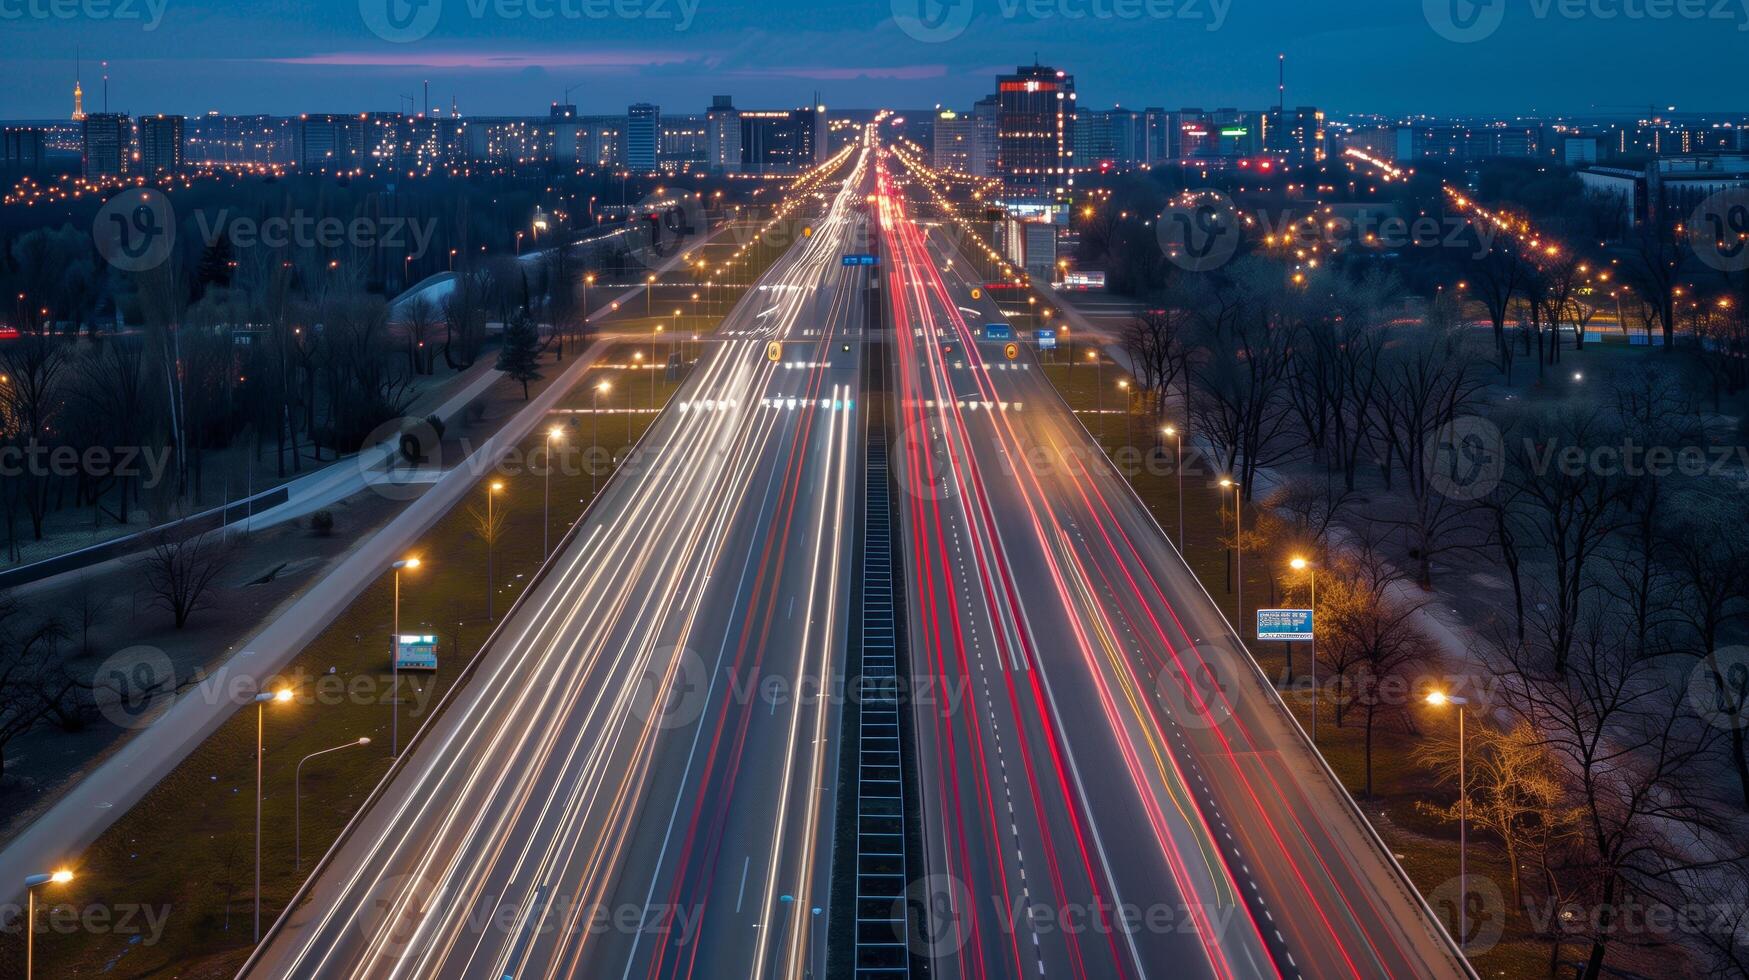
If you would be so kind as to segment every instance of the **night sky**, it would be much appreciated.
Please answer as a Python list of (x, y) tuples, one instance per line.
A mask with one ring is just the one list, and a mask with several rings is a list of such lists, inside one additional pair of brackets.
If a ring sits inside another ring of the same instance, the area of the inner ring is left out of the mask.
[(1749, 0), (1337, 0), (947, 0), (763, 0), (0, 0), (0, 36), (5, 42), (0, 118), (63, 118), (70, 113), (75, 53), (83, 51), (87, 110), (101, 109), (99, 58), (111, 60), (110, 108), (135, 113), (267, 112), (395, 110), (428, 79), (434, 105), (447, 107), (453, 92), (464, 114), (539, 114), (570, 85), (581, 112), (622, 112), (631, 101), (655, 101), (669, 112), (701, 112), (713, 94), (731, 94), (741, 107), (800, 105), (817, 90), (829, 106), (914, 108), (939, 103), (963, 108), (991, 89), (991, 76), (1035, 57), (1075, 73), (1083, 105), (1258, 107), (1275, 103), (1276, 52), (1289, 55), (1288, 100), (1340, 112), (1425, 113), (1620, 113), (1652, 103), (1688, 111), (1744, 109), (1743, 66), (1749, 62)]

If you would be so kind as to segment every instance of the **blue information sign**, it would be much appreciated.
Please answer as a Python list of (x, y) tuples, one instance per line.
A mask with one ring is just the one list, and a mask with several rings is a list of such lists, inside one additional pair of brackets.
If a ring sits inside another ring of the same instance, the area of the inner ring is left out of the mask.
[(1258, 609), (1257, 614), (1257, 639), (1261, 641), (1308, 641), (1313, 639), (1313, 611), (1309, 609)]
[(842, 265), (847, 266), (874, 266), (879, 264), (879, 256), (872, 254), (847, 254), (842, 257)]
[(984, 326), (983, 334), (984, 339), (994, 341), (1007, 341), (1013, 339), (1013, 332), (1011, 326), (1005, 323), (989, 323)]
[(1047, 351), (1056, 349), (1058, 345), (1056, 331), (1051, 329), (1038, 329), (1035, 334), (1038, 348)]

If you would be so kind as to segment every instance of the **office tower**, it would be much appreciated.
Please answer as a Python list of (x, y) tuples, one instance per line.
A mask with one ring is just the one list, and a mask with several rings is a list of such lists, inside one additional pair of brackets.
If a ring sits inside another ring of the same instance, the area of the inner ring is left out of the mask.
[(1279, 109), (1272, 113), (1269, 128), (1267, 149), (1291, 166), (1311, 165), (1323, 161), (1326, 157), (1325, 113), (1317, 108), (1301, 106), (1293, 110)]
[(46, 167), (46, 132), (43, 128), (26, 126), (9, 127), (0, 132), (0, 168), (13, 173), (42, 173)]
[(787, 110), (744, 110), (740, 112), (742, 153), (742, 173), (798, 173), (810, 168), (816, 159), (817, 121), (819, 114), (815, 107)]
[(297, 129), (297, 162), (301, 169), (313, 172), (347, 172), (357, 166), (363, 151), (365, 133), (362, 117), (346, 114), (307, 114), (299, 117)]
[(691, 173), (706, 167), (708, 156), (708, 126), (706, 117), (701, 115), (667, 116), (663, 121), (660, 139), (659, 166), (666, 173)]
[(555, 102), (551, 106), (549, 112), (549, 118), (553, 120), (576, 120), (578, 113), (575, 104), (563, 104)]
[(185, 162), (185, 116), (159, 114), (139, 119), (141, 173), (149, 175), (181, 172)]
[(996, 172), (999, 153), (997, 120), (1000, 100), (992, 94), (975, 103), (972, 111), (975, 146), (971, 164), (973, 174), (979, 176), (993, 176)]
[(1073, 77), (1060, 70), (1036, 64), (1017, 68), (1015, 74), (998, 76), (998, 169), (1006, 205), (1028, 208), (1050, 208), (1065, 198), (1071, 175), (1076, 164), (1074, 153), (1075, 94)]
[(657, 169), (660, 144), (661, 124), (660, 106), (640, 102), (628, 108), (625, 136), (625, 161), (628, 168), (634, 172), (647, 173)]
[(737, 173), (741, 171), (742, 153), (740, 112), (733, 106), (730, 95), (713, 96), (712, 105), (706, 112), (707, 150), (708, 164), (711, 171), (717, 173)]
[(128, 115), (117, 113), (92, 113), (83, 122), (83, 173), (88, 178), (115, 177), (125, 176), (133, 172), (132, 159), (132, 124)]
[(933, 130), (931, 152), (931, 166), (936, 169), (971, 174), (976, 148), (976, 119), (969, 114), (958, 113), (950, 109), (938, 111)]

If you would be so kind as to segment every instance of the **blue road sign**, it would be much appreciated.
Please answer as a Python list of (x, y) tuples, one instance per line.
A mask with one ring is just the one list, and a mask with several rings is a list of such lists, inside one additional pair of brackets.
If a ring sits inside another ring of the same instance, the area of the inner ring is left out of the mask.
[(1056, 331), (1052, 329), (1038, 329), (1035, 333), (1038, 349), (1047, 351), (1056, 349), (1058, 345)]
[(997, 341), (1008, 341), (1013, 339), (1013, 332), (1011, 326), (1005, 323), (987, 323), (983, 329), (984, 340)]
[(842, 257), (842, 265), (847, 266), (875, 266), (879, 264), (879, 256), (872, 254), (847, 254)]
[(1261, 641), (1308, 641), (1313, 639), (1313, 611), (1309, 609), (1258, 609), (1257, 614), (1257, 639)]

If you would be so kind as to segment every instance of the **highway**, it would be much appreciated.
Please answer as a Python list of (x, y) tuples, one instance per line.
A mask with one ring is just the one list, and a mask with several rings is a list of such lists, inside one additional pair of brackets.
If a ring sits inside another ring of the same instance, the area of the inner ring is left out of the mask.
[(818, 693), (838, 683), (846, 642), (852, 516), (860, 483), (856, 394), (862, 355), (864, 270), (844, 268), (839, 257), (859, 239), (871, 169), (866, 150), (850, 151), (812, 213), (812, 232), (781, 257), (733, 311), (658, 421), (492, 641), (473, 677), (413, 748), (243, 975), (265, 977), (821, 977), (837, 771), (838, 700)]
[(1021, 342), (1013, 353), (980, 336), (983, 324), (1005, 322), (945, 233), (915, 212), (925, 196), (883, 157), (877, 174), (882, 244), (893, 308), (901, 428), (893, 456), (902, 494), (912, 673), (916, 688), (964, 692), (964, 701), (921, 708), (916, 719), (928, 881), (912, 897), (936, 910), (930, 931), (912, 947), (943, 977), (1458, 977), (1472, 974), (1299, 731), (1224, 619), (1142, 505), (1078, 424)]

